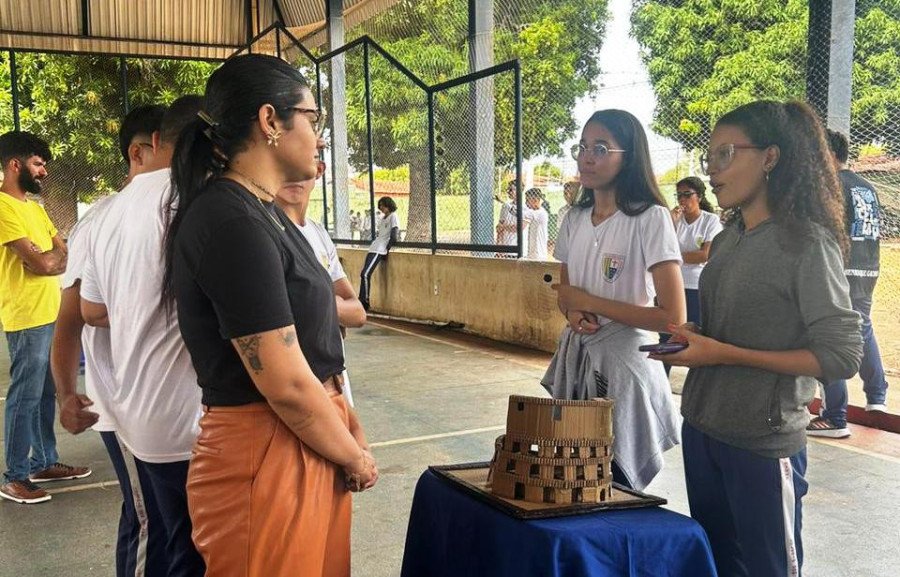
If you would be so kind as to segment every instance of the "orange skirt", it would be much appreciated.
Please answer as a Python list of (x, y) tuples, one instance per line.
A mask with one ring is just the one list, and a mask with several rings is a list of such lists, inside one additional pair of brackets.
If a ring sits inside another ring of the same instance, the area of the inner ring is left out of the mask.
[[(206, 577), (350, 577), (351, 493), (345, 489), (343, 473), (338, 466), (322, 458), (299, 440), (265, 402), (242, 406), (209, 408), (200, 420), (201, 432), (194, 447), (187, 482), (188, 505), (193, 526), (193, 541), (207, 565)], [(347, 425), (349, 416), (343, 396), (331, 391), (332, 402)]]

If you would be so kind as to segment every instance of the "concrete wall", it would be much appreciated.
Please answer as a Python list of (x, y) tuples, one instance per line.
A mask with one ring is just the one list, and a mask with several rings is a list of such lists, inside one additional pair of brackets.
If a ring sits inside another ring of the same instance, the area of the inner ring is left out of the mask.
[[(464, 324), (467, 331), (493, 339), (553, 352), (565, 322), (557, 307), (555, 293), (549, 285), (559, 280), (560, 264), (517, 260), (422, 254), (394, 251), (378, 268), (372, 278), (371, 302), (373, 311), (398, 317), (439, 322), (455, 321)], [(340, 248), (339, 253), (345, 269), (355, 288), (359, 288), (359, 275), (366, 253), (363, 249)], [(546, 274), (552, 275), (552, 282), (543, 281)]]

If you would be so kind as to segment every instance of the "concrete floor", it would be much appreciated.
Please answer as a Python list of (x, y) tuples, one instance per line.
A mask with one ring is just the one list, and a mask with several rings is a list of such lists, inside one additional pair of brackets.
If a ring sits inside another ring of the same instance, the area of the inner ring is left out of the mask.
[[(514, 393), (542, 395), (538, 382), (549, 355), (433, 329), (374, 321), (365, 329), (353, 331), (346, 344), (355, 399), (379, 463), (381, 478), (378, 487), (354, 499), (353, 574), (360, 577), (396, 577), (399, 573), (412, 494), (419, 475), (429, 465), (489, 460), (494, 440), (504, 426), (507, 395)], [(810, 442), (808, 478), (811, 486), (804, 512), (805, 575), (820, 577), (886, 577), (899, 574), (900, 554), (900, 436), (856, 427), (852, 438), (845, 441)], [(52, 502), (29, 506), (0, 501), (0, 577), (75, 576), (114, 576), (113, 554), (120, 495), (99, 436), (91, 431), (75, 438), (60, 430), (59, 447), (64, 462), (91, 465), (95, 473), (89, 478), (55, 486)], [(667, 498), (671, 510), (688, 513), (679, 448), (668, 452), (666, 468), (646, 491)], [(7, 382), (5, 345), (0, 350), (0, 397), (5, 397)]]

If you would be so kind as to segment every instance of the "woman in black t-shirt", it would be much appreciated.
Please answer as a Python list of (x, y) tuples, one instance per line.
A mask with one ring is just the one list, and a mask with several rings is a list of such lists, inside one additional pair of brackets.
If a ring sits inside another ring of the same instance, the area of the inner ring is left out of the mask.
[(378, 473), (360, 424), (341, 396), (342, 348), (332, 283), (308, 245), (273, 202), (277, 190), (285, 183), (305, 180), (316, 175), (322, 116), (302, 75), (279, 58), (247, 54), (229, 60), (210, 77), (206, 87), (204, 112), (180, 135), (173, 160), (173, 194), (179, 207), (167, 235), (164, 301), (176, 303), (181, 332), (192, 357), (206, 408), (188, 476), (188, 498), (195, 542), (211, 575), (286, 576), (350, 575), (350, 491), (365, 490), (375, 484)]

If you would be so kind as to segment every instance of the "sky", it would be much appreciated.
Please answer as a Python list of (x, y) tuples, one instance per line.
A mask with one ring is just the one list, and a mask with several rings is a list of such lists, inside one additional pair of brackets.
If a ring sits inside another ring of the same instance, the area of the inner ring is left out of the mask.
[[(611, 0), (609, 4), (612, 19), (607, 23), (606, 34), (600, 54), (600, 65), (603, 72), (598, 80), (596, 95), (577, 102), (574, 114), (577, 124), (582, 126), (594, 111), (609, 108), (623, 109), (635, 115), (641, 122), (647, 132), (655, 173), (660, 174), (676, 165), (680, 148), (675, 142), (655, 134), (650, 129), (656, 100), (647, 71), (640, 59), (638, 42), (629, 35), (631, 0)], [(580, 133), (566, 148), (578, 142)]]

